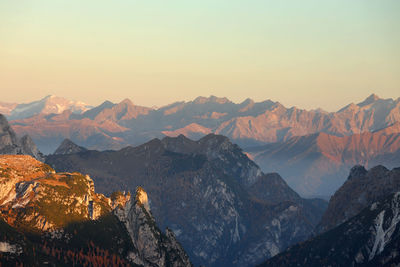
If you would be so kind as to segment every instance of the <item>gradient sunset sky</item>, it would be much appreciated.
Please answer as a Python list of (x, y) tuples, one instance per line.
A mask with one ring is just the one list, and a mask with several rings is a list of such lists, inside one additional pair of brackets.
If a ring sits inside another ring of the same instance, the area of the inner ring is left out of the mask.
[(238, 103), (249, 97), (258, 101), (268, 99), (279, 101), (285, 105), (309, 109), (319, 107), (333, 112), (347, 103), (360, 101), (373, 92), (384, 98), (396, 98), (400, 96), (400, 0), (344, 0), (282, 1), (250, 0), (154, 1), (150, 0), (142, 1), (130, 0), (110, 1), (0, 0), (0, 102), (28, 102), (52, 94), (97, 105), (106, 99), (116, 102), (129, 97), (136, 105), (159, 106), (180, 100), (191, 100), (198, 96), (225, 96)]

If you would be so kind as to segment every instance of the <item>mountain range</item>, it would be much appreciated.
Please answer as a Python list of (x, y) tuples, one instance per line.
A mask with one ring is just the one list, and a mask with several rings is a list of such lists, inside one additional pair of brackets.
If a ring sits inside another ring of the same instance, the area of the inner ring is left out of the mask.
[[(66, 101), (55, 97), (48, 97), (42, 100), (28, 104), (19, 105), (7, 115), (12, 124), (19, 135), (30, 134), (41, 150), (47, 154), (52, 153), (65, 137), (80, 145), (92, 149), (119, 149), (127, 145), (135, 145), (143, 143), (153, 138), (160, 138), (164, 136), (177, 136), (182, 133), (189, 138), (197, 139), (209, 133), (221, 134), (226, 136), (243, 147), (287, 140), (294, 136), (300, 136), (322, 132), (337, 136), (343, 136), (379, 130), (400, 121), (400, 99), (382, 99), (373, 94), (358, 104), (350, 104), (336, 112), (326, 112), (322, 110), (305, 110), (294, 107), (288, 109), (278, 102), (268, 100), (257, 103), (250, 99), (237, 104), (226, 98), (210, 97), (199, 97), (192, 101), (186, 102), (177, 102), (157, 109), (144, 107), (135, 105), (128, 99), (116, 104), (106, 101), (100, 105), (91, 109), (84, 105), (73, 105), (68, 109), (66, 104), (60, 104)], [(39, 105), (35, 103), (39, 103), (42, 111), (21, 113), (22, 108)], [(59, 105), (64, 108), (55, 109)]]
[[(19, 136), (29, 134), (44, 154), (53, 153), (62, 141), (66, 138), (82, 147), (98, 150), (118, 150), (129, 145), (139, 145), (152, 139), (167, 136), (175, 137), (182, 134), (191, 139), (199, 139), (210, 133), (223, 134), (242, 147), (255, 162), (260, 165), (264, 172), (277, 172), (282, 174), (288, 184), (303, 196), (320, 196), (328, 199), (343, 182), (345, 176), (353, 165), (360, 164), (367, 166), (382, 164), (389, 167), (399, 166), (399, 143), (398, 134), (400, 130), (400, 99), (382, 99), (373, 94), (357, 104), (352, 103), (335, 112), (326, 112), (320, 109), (314, 110), (303, 110), (295, 107), (287, 108), (278, 102), (268, 100), (257, 103), (250, 99), (237, 104), (226, 98), (210, 97), (200, 97), (188, 102), (178, 102), (159, 108), (151, 108), (138, 106), (126, 99), (117, 104), (107, 101), (92, 109), (86, 105), (75, 106), (71, 109), (57, 109), (51, 108), (56, 103), (70, 102), (53, 96), (24, 106), (35, 106), (37, 102), (41, 103), (42, 111), (24, 114), (9, 122)], [(15, 108), (8, 117), (13, 119)]]
[[(280, 161), (284, 169), (295, 168), (301, 177), (319, 167), (325, 168), (336, 164), (337, 169), (326, 173), (338, 176), (350, 164), (360, 162), (370, 166), (381, 160), (396, 167), (398, 160), (398, 122), (378, 130), (345, 136), (337, 136), (321, 132), (297, 137), (243, 150), (224, 136), (209, 133), (195, 142), (181, 134), (175, 137), (156, 138), (137, 147), (128, 146), (119, 150), (95, 151), (78, 145), (66, 138), (52, 155), (40, 155), (47, 164), (43, 164), (29, 156), (15, 155), (0, 156), (0, 263), (17, 265), (21, 263), (71, 265), (190, 266), (189, 257), (196, 265), (219, 266), (253, 266), (268, 259), (262, 266), (348, 266), (392, 266), (400, 263), (398, 251), (400, 232), (400, 168), (388, 169), (380, 165), (367, 170), (359, 165), (352, 167), (347, 180), (334, 178), (344, 182), (327, 203), (320, 199), (304, 199), (291, 189), (278, 173), (263, 173), (252, 157), (274, 169)], [(6, 154), (30, 154), (35, 146), (29, 137), (18, 139), (3, 115), (1, 119), (1, 133), (0, 146)], [(112, 113), (92, 112), (94, 118), (102, 113), (104, 119), (117, 121), (125, 115), (123, 106), (130, 108), (127, 100), (121, 105), (112, 105)], [(134, 198), (122, 191), (136, 191)], [(126, 116), (127, 122), (142, 115)], [(110, 197), (94, 192), (94, 183), (99, 191)], [(156, 224), (166, 229), (164, 234)], [(330, 182), (321, 178), (321, 184)], [(73, 116), (85, 116), (84, 112)], [(137, 112), (148, 112), (140, 108)]]
[(136, 147), (129, 147), (116, 151), (107, 151), (81, 150), (76, 153), (67, 154), (72, 146), (68, 140), (57, 150), (57, 154), (47, 156), (45, 162), (60, 172), (69, 171), (76, 171), (89, 174), (93, 179), (99, 192), (108, 194), (116, 190), (132, 190), (139, 185), (146, 188), (155, 218), (162, 228), (167, 226), (171, 228), (195, 265), (218, 266), (251, 266), (278, 253), (290, 245), (307, 239), (312, 234), (326, 207), (326, 202), (318, 199), (304, 199), (291, 189), (277, 173), (264, 174), (256, 164), (247, 157), (240, 148), (224, 136), (210, 134), (195, 142), (182, 135), (160, 139), (155, 139)]
[(297, 192), (303, 195), (314, 195), (330, 196), (345, 182), (344, 178), (352, 166), (359, 164), (369, 167), (382, 164), (390, 168), (392, 168), (400, 165), (400, 121), (383, 129), (373, 132), (368, 132), (341, 137), (324, 133), (318, 133), (304, 136), (294, 137), (282, 142), (277, 142), (262, 146), (250, 148), (246, 150), (252, 159), (264, 170), (274, 171), (280, 173), (291, 187)]

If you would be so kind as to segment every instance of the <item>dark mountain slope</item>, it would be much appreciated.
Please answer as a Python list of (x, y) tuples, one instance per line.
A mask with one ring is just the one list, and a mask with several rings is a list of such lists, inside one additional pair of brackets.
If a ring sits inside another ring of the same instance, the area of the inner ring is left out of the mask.
[(332, 197), (330, 201), (327, 209), (318, 228), (320, 232), (328, 230), (336, 226), (354, 216), (360, 212), (364, 208), (394, 192), (400, 191), (400, 168), (396, 168), (390, 171), (382, 166), (377, 166), (367, 171), (363, 166), (354, 166), (351, 170), (347, 180), (337, 191)]
[(128, 147), (118, 151), (89, 151), (67, 155), (50, 155), (46, 162), (59, 171), (78, 171), (91, 174), (100, 192), (109, 193), (115, 190), (131, 190), (139, 185), (144, 186), (149, 193), (153, 214), (162, 227), (170, 226), (175, 233), (195, 264), (205, 264), (211, 266), (249, 266), (263, 259), (274, 255), (291, 244), (306, 239), (320, 219), (324, 206), (323, 202), (302, 199), (276, 174), (263, 174), (255, 163), (248, 159), (238, 146), (231, 143), (228, 138), (211, 134), (197, 141), (193, 141), (183, 136), (172, 138), (156, 139), (137, 147)]
[(398, 266), (400, 263), (400, 256), (399, 252), (400, 244), (400, 191), (388, 196), (382, 200), (373, 203), (368, 207), (362, 210), (359, 214), (333, 229), (307, 241), (296, 245), (269, 260), (260, 266)]

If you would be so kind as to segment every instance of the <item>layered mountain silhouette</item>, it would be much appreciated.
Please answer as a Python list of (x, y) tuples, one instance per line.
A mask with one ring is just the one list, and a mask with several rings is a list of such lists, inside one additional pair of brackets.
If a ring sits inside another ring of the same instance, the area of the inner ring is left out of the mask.
[(15, 119), (12, 123), (18, 135), (29, 133), (43, 152), (52, 153), (63, 139), (67, 138), (88, 148), (104, 150), (109, 149), (118, 149), (130, 144), (140, 144), (155, 138), (160, 138), (166, 135), (171, 136), (177, 136), (183, 134), (190, 138), (199, 138), (210, 133), (223, 134), (243, 147), (288, 140), (292, 137), (322, 132), (337, 136), (343, 136), (375, 131), (389, 126), (400, 121), (400, 100), (382, 99), (375, 95), (371, 95), (361, 103), (348, 105), (337, 112), (325, 112), (319, 109), (310, 111), (299, 109), (295, 107), (287, 108), (279, 103), (268, 100), (257, 103), (250, 99), (238, 104), (231, 102), (228, 98), (208, 97), (199, 97), (192, 101), (174, 103), (170, 105), (156, 109), (143, 107), (135, 105), (129, 100), (125, 100), (117, 105), (107, 101), (99, 106), (77, 115), (73, 110), (66, 110), (62, 113), (56, 112), (52, 115), (45, 113), (30, 113), (30, 117), (26, 116), (13, 117), (13, 110), (8, 118)]
[(400, 123), (398, 122), (390, 126), (380, 130), (371, 133), (369, 132), (340, 137), (324, 133), (320, 133), (304, 136), (291, 138), (287, 141), (275, 143), (247, 150), (251, 157), (260, 165), (263, 170), (268, 170), (277, 172), (284, 176), (289, 185), (298, 192), (304, 195), (323, 195), (330, 196), (342, 185), (345, 180), (344, 178), (349, 171), (351, 167), (357, 164), (365, 165), (367, 167), (382, 164), (391, 168), (400, 165), (400, 133), (399, 131)]
[(102, 152), (90, 150), (69, 154), (56, 154), (48, 156), (46, 162), (59, 171), (77, 171), (90, 174), (100, 192), (108, 194), (116, 190), (131, 190), (141, 184), (149, 194), (152, 212), (162, 228), (169, 226), (174, 232), (195, 265), (220, 266), (250, 266), (278, 253), (290, 245), (308, 238), (312, 233), (326, 207), (326, 202), (317, 199), (307, 200), (302, 198), (288, 186), (277, 173), (264, 174), (255, 163), (248, 158), (237, 145), (232, 144), (227, 137), (210, 134), (197, 141), (191, 140), (182, 135), (153, 140), (137, 147), (127, 147), (118, 151), (106, 151)]
[(331, 199), (328, 207), (318, 227), (320, 234), (315, 237), (291, 247), (284, 252), (274, 257), (260, 266), (390, 266), (397, 265), (400, 261), (398, 250), (400, 246), (400, 167), (389, 170), (382, 166), (376, 166), (367, 171), (363, 166), (353, 166), (347, 180), (334, 195)]

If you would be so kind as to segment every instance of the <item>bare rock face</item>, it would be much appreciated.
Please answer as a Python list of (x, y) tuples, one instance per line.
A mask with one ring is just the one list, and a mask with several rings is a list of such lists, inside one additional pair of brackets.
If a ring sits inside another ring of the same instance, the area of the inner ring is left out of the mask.
[[(165, 234), (160, 231), (151, 213), (147, 194), (142, 187), (138, 187), (134, 199), (127, 193), (116, 192), (109, 198), (95, 192), (93, 180), (89, 176), (78, 173), (57, 173), (49, 166), (26, 155), (0, 155), (0, 265), (16, 265), (13, 263), (30, 262), (34, 266), (44, 265), (37, 254), (46, 256), (46, 260), (52, 260), (59, 263), (61, 259), (66, 266), (86, 263), (90, 264), (102, 262), (107, 266), (111, 265), (120, 266), (148, 266), (175, 267), (192, 266), (187, 255), (171, 230), (167, 229)], [(38, 235), (33, 241), (28, 236), (24, 236), (25, 232), (33, 232)], [(15, 239), (15, 231), (19, 232), (20, 237)], [(18, 252), (2, 255), (10, 252), (11, 248)], [(24, 254), (20, 256), (22, 250)]]
[(7, 119), (2, 115), (0, 113), (0, 154), (21, 154), (30, 155), (40, 161), (44, 161), (44, 157), (38, 149), (32, 139), (27, 135), (23, 136), (19, 141), (14, 131), (8, 123)]
[(159, 230), (153, 217), (151, 214), (147, 196), (147, 193), (139, 186), (136, 191), (136, 198), (126, 203), (125, 207), (119, 206), (113, 213), (124, 223), (128, 231), (134, 245), (138, 250), (136, 255), (132, 252), (131, 257), (136, 264), (140, 264), (146, 266), (157, 266), (161, 267), (168, 266), (172, 266), (176, 267), (183, 266), (192, 266), (188, 257), (176, 239), (175, 236), (171, 230), (167, 229), (165, 235)]
[(22, 155), (12, 156), (3, 154), (0, 158), (0, 210), (7, 211), (5, 218), (11, 225), (15, 226), (24, 225), (29, 228), (44, 231), (53, 230), (64, 226), (76, 220), (96, 219), (110, 211), (110, 207), (108, 207), (106, 198), (102, 195), (95, 193), (93, 181), (89, 176), (76, 173), (68, 173), (58, 174), (51, 168), (47, 165), (37, 161), (29, 156)]
[(382, 166), (376, 166), (367, 171), (363, 166), (356, 166), (351, 169), (350, 174), (347, 180), (332, 197), (330, 201), (327, 209), (318, 227), (319, 231), (322, 232), (329, 230), (359, 213), (364, 208), (390, 194), (400, 190), (400, 168), (395, 168), (391, 171)]
[(29, 155), (33, 157), (38, 160), (43, 162), (45, 160), (43, 155), (38, 149), (33, 141), (29, 135), (24, 135), (20, 140), (21, 147), (24, 154)]
[(15, 133), (11, 127), (8, 123), (7, 119), (2, 115), (0, 113), (0, 153), (5, 154), (10, 151), (15, 153), (9, 153), (12, 154), (16, 154), (18, 151), (18, 141)]
[(400, 259), (399, 249), (400, 245), (400, 192), (396, 192), (388, 195), (362, 209), (357, 215), (344, 222), (344, 223), (305, 242), (300, 243), (288, 249), (284, 252), (269, 260), (260, 266), (270, 267), (281, 266), (391, 266), (398, 266)]

